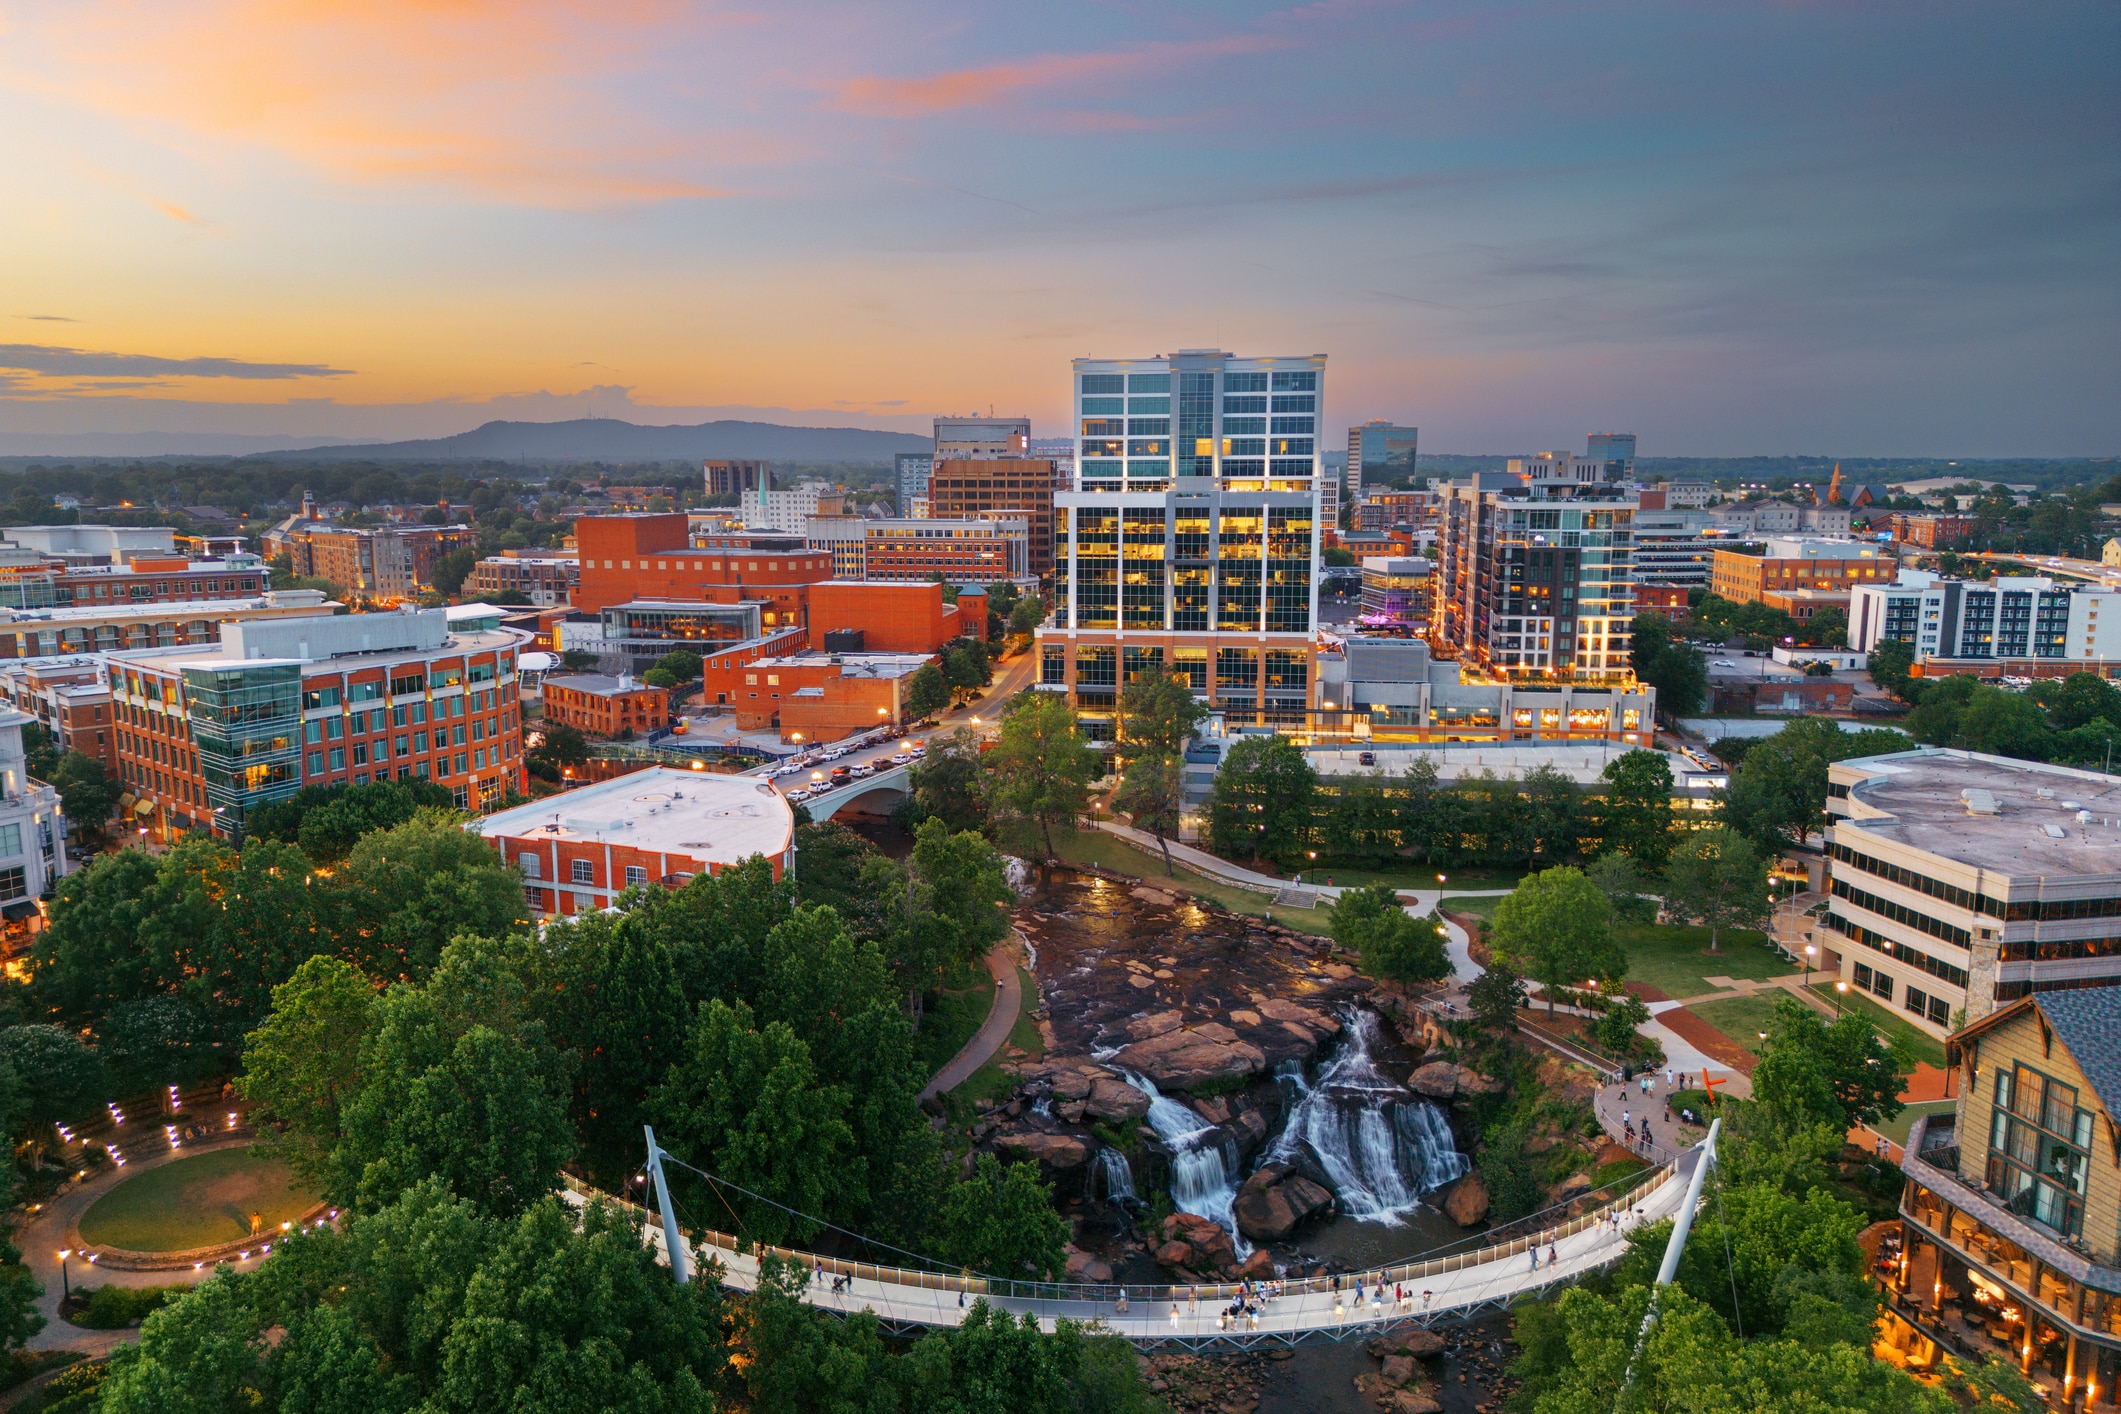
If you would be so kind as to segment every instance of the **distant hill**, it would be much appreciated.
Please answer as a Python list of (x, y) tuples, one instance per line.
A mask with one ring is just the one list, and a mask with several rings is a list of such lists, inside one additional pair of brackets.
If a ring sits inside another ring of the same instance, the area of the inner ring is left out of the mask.
[(807, 462), (888, 460), (898, 452), (928, 452), (933, 441), (918, 435), (858, 428), (799, 427), (740, 420), (721, 420), (695, 425), (644, 426), (613, 419), (581, 419), (555, 422), (494, 421), (451, 437), (358, 445), (324, 445), (261, 454), (274, 460), (387, 461), (499, 460), (636, 462), (744, 458)]

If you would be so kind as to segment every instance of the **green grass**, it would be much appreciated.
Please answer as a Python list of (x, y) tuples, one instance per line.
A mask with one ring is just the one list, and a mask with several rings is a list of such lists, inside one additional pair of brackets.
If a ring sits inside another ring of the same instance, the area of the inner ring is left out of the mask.
[(248, 1238), (251, 1214), (258, 1213), (267, 1232), (276, 1234), (281, 1222), (300, 1218), (318, 1199), (298, 1185), (286, 1163), (260, 1157), (248, 1148), (233, 1148), (165, 1164), (124, 1180), (90, 1207), (78, 1224), (83, 1240), (89, 1244), (152, 1252), (178, 1251)]
[(1757, 1056), (1761, 1052), (1760, 1032), (1770, 1030), (1777, 999), (1783, 993), (1747, 996), (1696, 1004), (1688, 1009)]
[(993, 980), (982, 968), (976, 981), (972, 985), (944, 990), (930, 1002), (915, 1039), (915, 1046), (925, 1074), (932, 1075), (956, 1055), (977, 1032), (992, 1010), (997, 995)]
[(1458, 896), (1445, 894), (1442, 901), (1444, 907), (1452, 912), (1470, 915), (1481, 918), (1492, 918), (1497, 907), (1509, 895), (1473, 896)]
[(1905, 1145), (1913, 1123), (1922, 1116), (1953, 1113), (1957, 1103), (1955, 1099), (1908, 1104), (1897, 1117), (1873, 1127), (1896, 1145)]
[(1915, 1059), (1943, 1070), (1946, 1065), (1943, 1043), (1904, 1019), (1893, 1010), (1877, 1002), (1852, 988), (1846, 993), (1838, 992), (1833, 980), (1815, 984), (1812, 989), (1830, 1004), (1849, 1009), (1863, 1009), (1890, 1041), (1904, 1048)]
[(1767, 979), (1797, 971), (1768, 948), (1762, 934), (1744, 929), (1723, 929), (1718, 939), (1719, 953), (1707, 955), (1710, 929), (1685, 925), (1618, 925), (1614, 934), (1628, 956), (1628, 980), (1653, 985), (1675, 1000), (1719, 989), (1705, 980), (1710, 975), (1749, 979)]
[(1137, 877), (1153, 887), (1190, 893), (1232, 911), (1257, 918), (1264, 916), (1300, 932), (1324, 935), (1327, 929), (1327, 909), (1297, 909), (1273, 905), (1267, 894), (1212, 881), (1178, 864), (1174, 877), (1166, 877), (1160, 854), (1137, 849), (1131, 843), (1098, 829), (1083, 830), (1056, 845), (1060, 858), (1071, 864), (1090, 864)]
[(1044, 1038), (1033, 1015), (1037, 1005), (1037, 990), (1035, 980), (1029, 970), (1019, 967), (1018, 972), (1022, 1000), (1017, 1018), (1007, 1039), (1007, 1045), (1016, 1047), (1035, 1058), (1042, 1058), (1044, 1053)]
[(1404, 866), (1379, 870), (1352, 866), (1324, 865), (1308, 866), (1302, 871), (1309, 882), (1325, 883), (1329, 875), (1333, 884), (1341, 887), (1383, 884), (1406, 890), (1435, 888), (1438, 872), (1446, 875), (1446, 888), (1514, 889), (1526, 874), (1522, 869), (1474, 867), (1440, 870), (1435, 867), (1410, 861)]

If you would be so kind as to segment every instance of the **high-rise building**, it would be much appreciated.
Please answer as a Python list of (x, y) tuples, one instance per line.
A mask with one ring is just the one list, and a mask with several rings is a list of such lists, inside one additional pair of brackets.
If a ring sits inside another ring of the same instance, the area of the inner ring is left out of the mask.
[(754, 494), (771, 488), (770, 463), (760, 460), (709, 460), (704, 463), (704, 491), (709, 496)]
[(1636, 435), (1631, 433), (1596, 433), (1587, 437), (1587, 457), (1591, 460), (1604, 463), (1610, 468), (1609, 479), (1619, 480), (1632, 475), (1636, 458)]
[(914, 501), (928, 497), (930, 478), (936, 465), (933, 454), (900, 453), (895, 456), (894, 484), (896, 492), (898, 513), (902, 516), (912, 516)]
[(1126, 683), (1155, 668), (1182, 676), (1234, 726), (1262, 722), (1301, 728), (1310, 711), (1319, 539), (1320, 462), (1317, 433), (1322, 408), (1324, 357), (1244, 358), (1213, 350), (1187, 350), (1165, 358), (1074, 361), (1078, 436), (1077, 488), (1055, 494), (1055, 613), (1038, 633), (1042, 687), (1071, 693), (1087, 735), (1110, 738), (1119, 692)]
[(974, 518), (993, 515), (1024, 518), (1030, 529), (1029, 574), (1043, 576), (1053, 571), (1053, 497), (1056, 489), (1065, 489), (1067, 482), (1050, 460), (1017, 458), (988, 460), (952, 460), (936, 464), (931, 481), (928, 515), (938, 518)]
[(1616, 682), (1629, 680), (1633, 608), (1631, 542), (1637, 495), (1632, 486), (1605, 480), (1605, 464), (1552, 452), (1541, 457), (1513, 460), (1507, 473), (1482, 473), (1442, 488), (1444, 515), (1432, 638), (1445, 652), (1456, 651), (1462, 664), (1504, 676)]
[(934, 420), (933, 461), (1024, 458), (1029, 452), (1030, 422), (1028, 417), (939, 417)]
[(1418, 428), (1375, 420), (1348, 428), (1347, 487), (1351, 497), (1357, 497), (1365, 485), (1386, 482), (1415, 475), (1418, 456)]

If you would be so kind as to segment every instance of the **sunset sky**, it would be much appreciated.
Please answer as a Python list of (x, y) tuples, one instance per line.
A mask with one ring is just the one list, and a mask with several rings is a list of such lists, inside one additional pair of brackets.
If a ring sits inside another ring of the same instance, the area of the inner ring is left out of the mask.
[(1037, 435), (1065, 435), (1068, 359), (1217, 346), (1248, 354), (1329, 354), (1329, 423), (1386, 417), (1421, 425), (1425, 450), (1512, 452), (1580, 444), (1590, 429), (1635, 430), (1644, 454), (2068, 455), (2121, 453), (2121, 9), (2110, 0), (1612, 4), (1414, 3), (775, 4), (748, 8), (622, 0), (0, 1), (0, 451), (44, 435), (154, 431), (391, 438), (447, 434), (499, 417), (697, 421), (720, 415), (925, 431), (934, 412), (1029, 412)]

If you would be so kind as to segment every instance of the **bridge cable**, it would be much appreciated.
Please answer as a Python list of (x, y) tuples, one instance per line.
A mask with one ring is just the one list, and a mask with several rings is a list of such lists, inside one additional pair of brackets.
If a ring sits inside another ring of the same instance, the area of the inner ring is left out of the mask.
[[(891, 1244), (806, 1213), (700, 1169), (665, 1151), (664, 1159), (702, 1177), (711, 1185), (726, 1186), (748, 1197), (815, 1225), (880, 1250), (895, 1253), (936, 1269), (939, 1275), (962, 1275), (968, 1268), (945, 1263), (938, 1259)], [(998, 1277), (985, 1272), (975, 1272), (981, 1278), (991, 1281), (1023, 1281), (1019, 1278)], [(721, 1197), (724, 1206), (729, 1207), (726, 1197)], [(1030, 1283), (1050, 1285), (1055, 1283)]]

